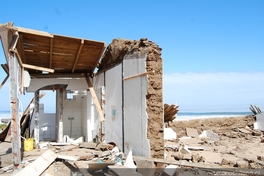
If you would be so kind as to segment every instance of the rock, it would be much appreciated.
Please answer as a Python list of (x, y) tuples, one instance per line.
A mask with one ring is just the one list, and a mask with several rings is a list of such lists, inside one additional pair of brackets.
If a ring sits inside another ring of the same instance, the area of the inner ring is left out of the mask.
[(178, 161), (178, 160), (182, 160), (183, 158), (183, 154), (180, 152), (174, 152), (176, 153), (170, 156), (174, 157), (174, 159)]
[(262, 133), (259, 131), (253, 131), (252, 134), (254, 136), (261, 136)]
[(237, 161), (235, 166), (239, 168), (248, 168), (249, 166), (248, 162), (243, 160), (239, 160)]
[(193, 163), (197, 163), (199, 160), (199, 156), (200, 158), (199, 154), (194, 154), (191, 156), (191, 160)]
[(257, 158), (259, 160), (264, 161), (264, 156), (262, 155), (258, 155)]
[(224, 158), (223, 157), (221, 164), (222, 165), (228, 165), (229, 163), (228, 159)]

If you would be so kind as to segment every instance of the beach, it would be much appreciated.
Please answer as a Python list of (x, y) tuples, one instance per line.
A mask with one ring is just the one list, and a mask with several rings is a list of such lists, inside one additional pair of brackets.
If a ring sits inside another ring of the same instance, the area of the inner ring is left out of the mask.
[[(190, 148), (203, 149), (198, 151), (192, 150), (188, 154), (184, 154), (177, 149), (173, 149), (169, 147), (166, 148), (166, 155), (168, 160), (186, 161), (192, 163), (202, 163), (216, 165), (216, 167), (229, 167), (233, 168), (256, 169), (263, 168), (264, 164), (264, 156), (263, 158), (264, 148), (263, 133), (254, 129), (255, 115), (249, 115), (245, 116), (241, 116), (216, 118), (204, 118), (188, 120), (176, 120), (167, 127), (173, 129), (177, 135), (177, 140), (167, 140), (165, 143), (166, 146), (175, 146), (179, 147), (182, 143)], [(213, 132), (216, 137), (210, 138), (205, 138), (198, 137), (185, 138), (189, 135), (187, 133), (191, 131), (194, 135), (196, 131), (199, 136), (205, 130)]]

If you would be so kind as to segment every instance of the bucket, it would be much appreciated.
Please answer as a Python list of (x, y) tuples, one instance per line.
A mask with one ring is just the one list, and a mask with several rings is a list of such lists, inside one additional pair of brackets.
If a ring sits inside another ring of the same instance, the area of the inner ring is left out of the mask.
[(27, 138), (29, 139), (25, 139), (24, 142), (24, 150), (27, 151), (33, 150), (34, 146), (34, 139), (32, 138)]

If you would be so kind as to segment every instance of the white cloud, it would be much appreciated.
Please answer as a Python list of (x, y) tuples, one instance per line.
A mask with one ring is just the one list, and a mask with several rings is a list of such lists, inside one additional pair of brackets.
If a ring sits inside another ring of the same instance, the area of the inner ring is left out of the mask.
[(164, 84), (163, 88), (164, 94), (164, 103), (168, 103), (170, 104), (178, 102), (181, 110), (185, 111), (189, 110), (198, 111), (249, 111), (249, 104), (255, 104), (261, 108), (262, 106), (264, 109), (264, 96), (263, 92), (264, 88), (264, 72), (247, 72), (243, 73), (235, 72), (231, 72), (229, 73), (180, 73), (164, 74)]

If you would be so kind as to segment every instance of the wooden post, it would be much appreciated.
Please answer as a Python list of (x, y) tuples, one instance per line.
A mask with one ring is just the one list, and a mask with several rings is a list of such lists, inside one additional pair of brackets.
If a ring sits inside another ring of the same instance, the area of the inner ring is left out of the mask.
[(90, 91), (91, 95), (96, 106), (96, 108), (98, 112), (100, 119), (101, 122), (104, 121), (104, 116), (100, 105), (97, 97), (92, 84), (87, 73), (85, 73), (85, 77)]
[(99, 142), (102, 142), (102, 123), (105, 119), (104, 118), (103, 112), (100, 105), (97, 97), (92, 84), (89, 77), (87, 73), (85, 73), (85, 77), (89, 88), (90, 93), (95, 105), (100, 118), (99, 127), (98, 132)]
[(39, 142), (39, 90), (35, 92), (35, 96), (34, 100), (35, 98), (34, 104), (35, 104), (34, 108), (35, 106), (35, 110), (34, 125), (34, 134), (35, 144), (36, 146)]
[(21, 166), (21, 153), (20, 149), (21, 147), (20, 128), (19, 106), (19, 79), (19, 70), (18, 61), (15, 55), (9, 55), (9, 60), (8, 58), (9, 63), (10, 83), (10, 90), (11, 114), (11, 130), (12, 142), (12, 146), (13, 162), (15, 171), (16, 171), (20, 170)]

